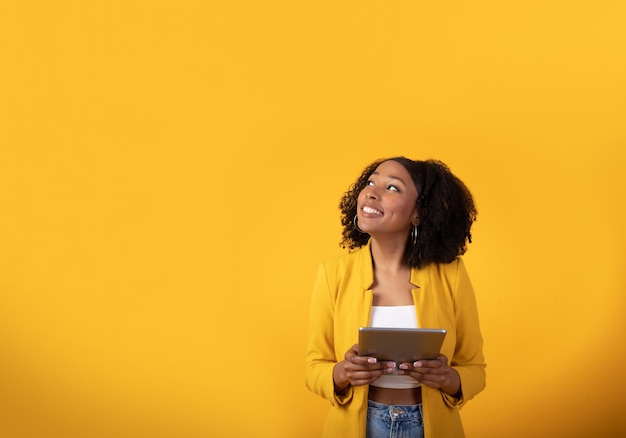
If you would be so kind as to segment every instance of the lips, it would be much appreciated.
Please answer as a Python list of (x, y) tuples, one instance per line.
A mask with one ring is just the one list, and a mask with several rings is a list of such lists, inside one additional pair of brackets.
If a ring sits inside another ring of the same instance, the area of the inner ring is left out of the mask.
[(362, 209), (363, 212), (367, 214), (378, 216), (382, 216), (383, 214), (383, 212), (369, 206), (364, 206)]

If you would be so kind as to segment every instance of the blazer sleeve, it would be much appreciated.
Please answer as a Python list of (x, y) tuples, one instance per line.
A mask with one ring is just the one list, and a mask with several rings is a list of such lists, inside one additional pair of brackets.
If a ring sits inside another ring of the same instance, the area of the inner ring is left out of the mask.
[(337, 294), (337, 285), (329, 277), (326, 264), (320, 264), (318, 270), (311, 299), (306, 358), (306, 385), (309, 390), (329, 401), (333, 406), (346, 404), (351, 400), (354, 389), (350, 386), (339, 395), (334, 392), (333, 369), (338, 360), (335, 353), (334, 326), (335, 305)]
[(470, 279), (465, 267), (463, 260), (457, 258), (454, 292), (455, 319), (457, 340), (455, 350), (450, 365), (458, 371), (461, 383), (461, 398), (456, 398), (442, 392), (445, 401), (449, 406), (459, 408), (483, 390), (486, 384), (485, 361), (483, 353), (483, 338), (480, 330), (476, 298)]

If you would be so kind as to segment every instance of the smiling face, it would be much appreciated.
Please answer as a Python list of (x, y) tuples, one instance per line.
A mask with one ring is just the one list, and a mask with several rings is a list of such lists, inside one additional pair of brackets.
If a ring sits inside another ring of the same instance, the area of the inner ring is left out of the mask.
[(417, 191), (410, 175), (404, 166), (396, 161), (388, 160), (379, 165), (369, 178), (366, 186), (359, 194), (357, 204), (358, 227), (364, 232), (373, 236), (382, 233), (407, 236), (412, 225), (418, 225), (416, 204), (417, 196)]

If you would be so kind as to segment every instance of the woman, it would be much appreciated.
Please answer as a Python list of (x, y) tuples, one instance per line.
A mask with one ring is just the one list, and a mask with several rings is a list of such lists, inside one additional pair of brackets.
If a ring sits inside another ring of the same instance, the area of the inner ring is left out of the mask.
[[(402, 157), (376, 161), (366, 168), (341, 201), (343, 232), (342, 246), (350, 252), (320, 264), (312, 297), (306, 363), (306, 384), (311, 391), (330, 401), (331, 407), (324, 428), (323, 437), (402, 437), (451, 438), (464, 436), (459, 409), (485, 387), (485, 366), (475, 296), (461, 257), (471, 239), (470, 228), (476, 217), (473, 199), (465, 185), (451, 173), (445, 164), (437, 161), (415, 161)], [(440, 328), (448, 330), (438, 359), (398, 364), (358, 355), (358, 328), (369, 326)]]

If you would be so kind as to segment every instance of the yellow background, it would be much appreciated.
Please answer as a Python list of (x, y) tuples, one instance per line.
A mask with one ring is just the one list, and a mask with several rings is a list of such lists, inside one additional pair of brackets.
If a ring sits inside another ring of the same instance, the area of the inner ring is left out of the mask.
[(318, 437), (328, 405), (304, 388), (304, 350), (309, 298), (318, 262), (341, 252), (338, 200), (363, 167), (374, 159), (399, 154), (444, 160), (474, 193), (480, 215), (466, 260), (478, 297), (488, 365), (488, 388), (462, 411), (468, 438), (617, 436), (626, 434), (624, 415), (626, 300), (625, 164), (626, 117), (626, 4), (622, 1), (472, 1), (430, 2), (312, 1), (60, 1), (3, 1), (0, 16), (0, 436), (8, 438), (45, 437)]

